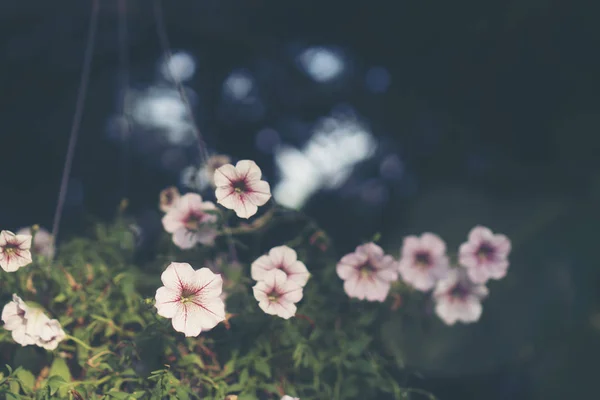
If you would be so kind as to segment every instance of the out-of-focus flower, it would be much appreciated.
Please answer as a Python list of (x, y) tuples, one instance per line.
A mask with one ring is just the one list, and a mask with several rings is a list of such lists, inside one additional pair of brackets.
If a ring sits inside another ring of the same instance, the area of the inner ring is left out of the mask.
[(300, 400), (300, 398), (296, 397), (292, 397), (288, 395), (284, 395), (281, 399), (282, 400)]
[(340, 278), (344, 280), (344, 289), (348, 296), (361, 300), (376, 301), (383, 302), (387, 296), (390, 288), (391, 282), (396, 281), (398, 277), (398, 264), (390, 255), (385, 255), (383, 250), (377, 245), (371, 242), (357, 247), (355, 252), (346, 255), (341, 259), (337, 265), (337, 273)]
[(259, 303), (259, 307), (266, 313), (272, 315), (276, 315), (284, 319), (288, 319), (295, 315), (297, 308), (295, 304), (301, 300), (303, 296), (303, 288), (296, 282), (288, 278), (284, 271), (277, 269), (273, 269), (265, 273), (262, 278), (253, 288), (254, 297)]
[(417, 289), (421, 291), (427, 291), (433, 288), (436, 282), (447, 275), (449, 268), (449, 262), (446, 253), (446, 246), (443, 240), (437, 235), (430, 233), (424, 233), (420, 237), (414, 236), (409, 236), (404, 239), (401, 258), (399, 262), (399, 271), (403, 280)]
[(41, 309), (30, 307), (17, 295), (13, 293), (13, 300), (4, 306), (2, 313), (2, 319), (5, 323), (4, 327), (12, 333), (13, 340), (23, 346), (35, 344), (48, 350), (52, 350), (56, 349), (58, 345), (66, 336), (59, 323), (56, 319), (51, 319), (46, 316)]
[[(32, 247), (33, 253), (50, 259), (54, 256), (55, 250), (53, 239), (51, 233), (47, 230), (41, 227), (36, 230), (34, 237), (33, 235)], [(18, 230), (16, 234), (18, 236), (32, 236), (33, 234), (32, 229), (28, 227), (25, 227)]]
[(13, 300), (5, 305), (3, 309), (1, 318), (4, 323), (4, 328), (11, 331), (13, 339), (16, 342), (24, 346), (30, 345), (35, 343), (35, 337), (26, 334), (27, 320), (25, 316), (29, 311), (30, 309), (20, 297), (13, 293)]
[(459, 263), (466, 268), (469, 276), (472, 281), (476, 283), (484, 283), (489, 279), (501, 279), (506, 275), (509, 263), (507, 258), (511, 250), (511, 242), (504, 234), (493, 234), (491, 230), (482, 226), (476, 226), (470, 231), (467, 242), (463, 243), (460, 247), (459, 252)]
[(216, 191), (215, 193), (218, 203), (224, 207), (235, 211), (238, 217), (243, 218), (248, 218), (256, 214), (258, 207), (264, 205), (271, 197), (270, 187), (267, 182), (261, 180), (262, 172), (255, 162), (250, 160), (242, 160), (237, 163), (235, 167), (231, 164), (227, 164), (217, 169), (214, 175), (214, 182), (216, 186)]
[(175, 245), (183, 249), (188, 249), (199, 243), (206, 245), (212, 245), (217, 234), (215, 224), (217, 220), (217, 216), (206, 211), (217, 211), (215, 204), (209, 201), (203, 202), (200, 195), (193, 193), (187, 193), (180, 198), (173, 207), (172, 206), (162, 219), (163, 226), (166, 231), (173, 234), (172, 238)]
[(231, 158), (226, 155), (215, 154), (210, 156), (206, 161), (205, 165), (202, 166), (198, 172), (200, 184), (203, 187), (211, 186), (216, 188), (214, 177), (217, 169), (223, 166), (231, 163)]
[(172, 325), (176, 331), (184, 333), (186, 337), (197, 336), (202, 332), (212, 329), (220, 322), (225, 320), (225, 306), (223, 301), (220, 297), (223, 283), (221, 276), (212, 272), (206, 267), (195, 271), (190, 264), (173, 262), (167, 268), (160, 277), (164, 285), (158, 289), (155, 296), (157, 312), (160, 316), (172, 319)]
[(452, 325), (459, 321), (465, 323), (469, 323), (476, 322), (480, 318), (482, 311), (481, 300), (489, 294), (488, 289), (484, 285), (473, 283), (469, 278), (464, 269), (459, 268), (449, 270), (447, 277), (437, 282), (433, 295), (436, 303), (435, 310), (436, 314), (448, 325)]
[(32, 259), (30, 250), (32, 241), (32, 235), (16, 235), (9, 231), (4, 230), (0, 232), (0, 267), (7, 272), (13, 272), (31, 263)]
[(160, 196), (160, 205), (159, 203), (160, 210), (166, 213), (172, 208), (181, 197), (179, 192), (177, 188), (172, 186), (161, 191)]
[(38, 341), (35, 343), (39, 346), (44, 348), (48, 350), (53, 350), (57, 348), (59, 343), (66, 337), (66, 335), (60, 324), (58, 320), (54, 319), (48, 319), (42, 326), (42, 328), (39, 332)]
[(297, 259), (297, 254), (294, 250), (287, 246), (279, 246), (271, 249), (268, 254), (260, 257), (253, 262), (251, 266), (251, 275), (254, 280), (258, 281), (262, 280), (264, 275), (269, 271), (276, 269), (282, 270), (287, 276), (287, 278), (298, 283), (301, 287), (305, 286), (310, 276), (305, 264)]

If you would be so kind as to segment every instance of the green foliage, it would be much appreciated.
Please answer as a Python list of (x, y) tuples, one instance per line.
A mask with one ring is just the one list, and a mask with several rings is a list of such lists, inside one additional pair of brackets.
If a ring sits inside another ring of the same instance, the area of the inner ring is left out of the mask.
[[(287, 213), (282, 216), (272, 213), (258, 224), (231, 229), (232, 237), (222, 235), (214, 248), (203, 247), (184, 252), (175, 249), (166, 235), (160, 246), (157, 261), (146, 265), (132, 265), (135, 239), (125, 218), (121, 217), (111, 226), (98, 224), (90, 238), (76, 237), (63, 245), (54, 263), (40, 259), (15, 273), (3, 275), (0, 285), (4, 305), (15, 292), (29, 303), (37, 302), (54, 318), (58, 319), (68, 335), (55, 352), (49, 352), (34, 346), (22, 347), (14, 343), (8, 330), (0, 329), (0, 352), (3, 362), (9, 363), (0, 378), (0, 397), (8, 399), (179, 399), (224, 399), (233, 393), (240, 400), (279, 399), (285, 394), (306, 399), (370, 399), (375, 398), (408, 399), (412, 390), (400, 387), (398, 381), (403, 375), (394, 360), (387, 356), (380, 345), (379, 328), (392, 312), (388, 303), (373, 304), (348, 299), (335, 272), (335, 264), (339, 256), (332, 251), (329, 239), (311, 221)], [(170, 261), (188, 262), (196, 268), (207, 266), (222, 273), (226, 281), (228, 321), (195, 338), (188, 338), (173, 330), (170, 321), (156, 315), (153, 294), (161, 286), (160, 275)], [(279, 223), (278, 217), (284, 221), (299, 219), (301, 226), (296, 231), (301, 233), (286, 243), (293, 245), (312, 274), (295, 318), (288, 320), (264, 314), (252, 294), (249, 264), (261, 254), (261, 235), (248, 235), (267, 230)], [(226, 249), (232, 241), (241, 251), (241, 264), (229, 261), (218, 249)]]

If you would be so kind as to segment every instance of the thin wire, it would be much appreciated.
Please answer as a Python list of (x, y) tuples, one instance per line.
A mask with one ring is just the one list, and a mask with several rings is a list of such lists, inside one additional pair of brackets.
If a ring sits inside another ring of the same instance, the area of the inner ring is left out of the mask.
[[(191, 104), (181, 81), (178, 77), (171, 73), (168, 63), (165, 69), (175, 84), (181, 98), (182, 99), (187, 110), (192, 123), (192, 129), (196, 137), (199, 149), (199, 154), (201, 158), (200, 163), (201, 165), (205, 165), (209, 157), (204, 140), (203, 139), (194, 116)], [(156, 22), (156, 29), (162, 51), (165, 54), (167, 62), (171, 60), (172, 54), (164, 21), (164, 15), (161, 0), (154, 0), (154, 10)]]
[(129, 158), (130, 122), (127, 109), (129, 103), (128, 99), (129, 87), (129, 65), (128, 42), (127, 15), (127, 7), (126, 0), (118, 0), (118, 45), (119, 51), (118, 56), (119, 60), (118, 79), (119, 90), (121, 93), (119, 100), (119, 110), (122, 120), (120, 126), (120, 136), (122, 149), (121, 158), (122, 186), (122, 193), (123, 197), (127, 197), (129, 176), (128, 161)]
[[(167, 72), (175, 83), (180, 96), (184, 103), (192, 123), (192, 128), (197, 140), (201, 165), (206, 165), (209, 156), (201, 134), (195, 119), (193, 111), (184, 87), (179, 79), (171, 73), (170, 69), (167, 64)], [(162, 8), (162, 0), (154, 0), (154, 10), (157, 33), (162, 51), (166, 56), (167, 63), (171, 59), (172, 54), (164, 21), (164, 14)], [(227, 237), (229, 254), (232, 261), (238, 261), (237, 253), (235, 247), (232, 235), (229, 231), (229, 227), (226, 221), (224, 221), (225, 230)]]
[(52, 241), (56, 242), (65, 201), (68, 188), (68, 182), (78, 135), (79, 133), (88, 86), (95, 44), (95, 40), (98, 22), (99, 0), (92, 0), (92, 10), (86, 45), (82, 70), (76, 103), (76, 107), (72, 123), (66, 157), (62, 175), (60, 187), (52, 228)]

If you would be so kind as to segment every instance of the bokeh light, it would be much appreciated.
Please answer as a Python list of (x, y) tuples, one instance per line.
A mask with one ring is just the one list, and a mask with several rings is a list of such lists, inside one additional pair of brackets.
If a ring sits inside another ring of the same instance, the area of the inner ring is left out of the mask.
[(288, 146), (283, 146), (275, 152), (275, 159), (281, 178), (275, 187), (273, 192), (276, 200), (283, 205), (292, 208), (301, 208), (311, 195), (320, 189), (335, 189), (340, 187), (350, 176), (355, 165), (367, 159), (373, 155), (377, 147), (376, 141), (367, 127), (363, 124), (353, 115), (337, 113), (321, 119), (313, 127), (313, 134), (301, 151)]
[(159, 69), (162, 76), (165, 80), (184, 82), (190, 79), (194, 76), (196, 69), (196, 63), (191, 54), (183, 51), (179, 51), (172, 54), (170, 58), (166, 58), (160, 62)]
[(324, 83), (332, 81), (341, 75), (345, 69), (345, 63), (344, 56), (341, 50), (335, 48), (318, 46), (306, 48), (297, 56), (297, 61), (304, 72), (308, 74), (312, 79), (319, 83)]

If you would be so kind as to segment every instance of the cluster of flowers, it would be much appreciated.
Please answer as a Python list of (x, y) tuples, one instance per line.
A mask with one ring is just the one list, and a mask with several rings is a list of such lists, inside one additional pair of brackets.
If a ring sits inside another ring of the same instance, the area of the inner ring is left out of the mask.
[[(485, 283), (490, 279), (501, 279), (506, 275), (511, 244), (506, 235), (496, 234), (486, 227), (476, 226), (469, 232), (468, 241), (460, 246), (457, 266), (451, 267), (444, 240), (432, 233), (405, 237), (399, 261), (385, 254), (381, 247), (372, 242), (358, 246), (355, 251), (342, 257), (336, 268), (338, 276), (344, 281), (344, 289), (348, 296), (362, 300), (383, 302), (387, 298), (392, 284), (401, 277), (404, 282), (419, 291), (428, 292), (432, 290), (436, 313), (447, 325), (454, 325), (457, 321), (468, 323), (478, 321), (482, 312), (481, 302), (489, 293)], [(172, 319), (174, 329), (190, 336), (196, 336), (203, 330), (210, 329), (225, 318), (221, 277), (204, 268), (196, 271), (188, 264), (172, 263), (163, 274), (163, 287), (157, 291), (156, 304), (159, 314)], [(266, 313), (288, 319), (296, 314), (296, 304), (303, 298), (303, 289), (311, 275), (304, 263), (298, 260), (296, 251), (286, 246), (277, 246), (251, 264), (251, 276), (256, 282), (253, 291), (260, 308)], [(202, 200), (199, 194), (189, 193), (181, 196), (175, 187), (162, 191), (160, 207), (166, 213), (162, 220), (165, 230), (172, 234), (172, 240), (179, 248), (188, 249), (197, 244), (212, 245), (217, 235), (218, 210), (214, 203)], [(249, 218), (271, 198), (269, 183), (261, 180), (261, 169), (251, 160), (241, 160), (234, 166), (230, 164), (215, 166), (212, 184), (217, 202), (228, 209), (234, 210), (238, 217)]]
[(13, 293), (13, 300), (4, 306), (1, 317), (4, 323), (4, 327), (11, 332), (13, 340), (22, 346), (35, 345), (42, 347), (48, 350), (52, 350), (56, 349), (58, 345), (66, 336), (58, 320), (48, 318), (41, 309), (29, 306), (17, 295)]
[(505, 235), (495, 234), (488, 228), (481, 226), (475, 226), (468, 235), (468, 240), (459, 247), (458, 266), (452, 268), (446, 250), (446, 243), (438, 236), (431, 233), (425, 233), (420, 236), (409, 236), (404, 239), (400, 260), (396, 261), (391, 255), (385, 255), (380, 247), (373, 243), (358, 246), (355, 251), (343, 257), (337, 265), (338, 276), (345, 281), (344, 288), (348, 296), (371, 301), (384, 301), (388, 294), (392, 282), (396, 281), (399, 274), (403, 281), (417, 290), (427, 292), (433, 289), (436, 313), (447, 325), (452, 325), (459, 321), (466, 323), (475, 322), (480, 318), (482, 311), (481, 300), (487, 296), (489, 292), (485, 284), (490, 279), (501, 279), (506, 275), (509, 264), (508, 259), (512, 244)]
[[(13, 293), (13, 300), (3, 307), (1, 318), (4, 323), (4, 328), (10, 330), (14, 341), (23, 346), (36, 345), (52, 351), (57, 348), (59, 342), (65, 338), (66, 335), (57, 319), (51, 319), (45, 315), (41, 309), (29, 306), (17, 295)], [(34, 241), (30, 228), (24, 228), (15, 233), (4, 230), (0, 232), (0, 267), (7, 272), (13, 272), (32, 263), (32, 239), (33, 241), (33, 252), (46, 257), (53, 257), (54, 249), (51, 236), (46, 230), (37, 228)]]

